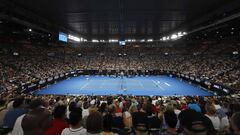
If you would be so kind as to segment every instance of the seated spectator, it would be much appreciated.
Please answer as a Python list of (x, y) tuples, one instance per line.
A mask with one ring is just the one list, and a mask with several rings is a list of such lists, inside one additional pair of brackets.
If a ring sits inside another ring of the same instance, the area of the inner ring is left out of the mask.
[(46, 131), (47, 129), (51, 127), (51, 120), (52, 122), (51, 112), (47, 109), (46, 109), (44, 105), (46, 105), (44, 101), (42, 99), (38, 98), (34, 100), (30, 103), (30, 109), (31, 109), (24, 117), (22, 121), (22, 126), (24, 134), (25, 135), (43, 135)]
[(169, 111), (171, 110), (164, 112), (164, 118), (167, 128), (167, 130), (163, 132), (159, 133), (162, 135), (176, 135), (178, 134), (176, 128), (177, 123), (178, 121), (177, 116), (174, 111)]
[(209, 103), (206, 103), (205, 108), (206, 112), (205, 116), (207, 116), (211, 121), (215, 129), (216, 130), (220, 130), (220, 126), (221, 126), (220, 120), (216, 113), (216, 110), (213, 104)]
[[(211, 120), (206, 116), (204, 118), (204, 122), (207, 124), (205, 124), (207, 128), (207, 135), (218, 135), (218, 133), (221, 133), (218, 131), (215, 129), (213, 124)], [(221, 134), (222, 133), (223, 133), (222, 131)]]
[(82, 116), (83, 118), (88, 116), (89, 114), (89, 108), (90, 106), (88, 102), (86, 100), (83, 104)]
[(0, 111), (1, 111), (6, 108), (6, 101), (2, 99), (0, 99)]
[(70, 112), (77, 108), (76, 102), (73, 101), (69, 103), (71, 104), (68, 105), (67, 114), (67, 118), (69, 118), (69, 116)]
[(217, 108), (216, 113), (220, 120), (220, 130), (223, 130), (221, 131), (225, 130), (226, 131), (229, 127), (230, 123), (229, 122), (228, 116), (227, 115), (222, 108), (219, 109), (218, 110)]
[(13, 128), (16, 120), (18, 117), (26, 113), (27, 113), (28, 110), (24, 108), (24, 98), (16, 98), (13, 103), (13, 109), (10, 109), (6, 114), (4, 120), (3, 126), (9, 128)]
[(190, 103), (188, 104), (188, 108), (191, 109), (195, 110), (197, 112), (201, 112), (201, 108), (200, 107), (196, 102), (194, 99), (191, 99)]
[(111, 134), (112, 135), (115, 134), (113, 132), (113, 128), (112, 130), (113, 126), (113, 116), (110, 114), (106, 114), (103, 118), (103, 134), (106, 135), (110, 134), (109, 135)]
[(180, 128), (182, 131), (183, 135), (207, 135), (207, 130), (208, 132), (207, 125), (207, 121), (206, 123), (204, 115), (200, 113), (193, 110), (185, 110), (183, 111), (179, 114)]
[(144, 111), (145, 109), (148, 116), (152, 116), (153, 114), (154, 106), (152, 105), (152, 101), (150, 97), (148, 98), (146, 98), (144, 102), (145, 102), (144, 107)]
[[(23, 132), (22, 125), (22, 121), (26, 114), (24, 114), (19, 117), (17, 119), (14, 125), (14, 127), (12, 131), (12, 135), (23, 135), (24, 133)], [(31, 102), (31, 99), (27, 99), (26, 97), (25, 102), (25, 104), (29, 105), (28, 106), (28, 108)]]
[(124, 128), (123, 117), (122, 118), (122, 113), (117, 113), (115, 107), (116, 106), (110, 106), (108, 111), (109, 111), (108, 115), (112, 115), (113, 119), (113, 127), (116, 128), (120, 129)]
[(138, 106), (133, 104), (129, 107), (129, 111), (131, 115), (136, 112), (138, 111), (137, 107)]
[(132, 116), (130, 112), (129, 112), (127, 108), (123, 108), (123, 121), (126, 128), (131, 129), (132, 127)]
[(237, 112), (240, 112), (240, 104), (238, 103), (233, 103), (229, 105), (229, 110), (230, 108), (229, 113), (230, 118), (232, 115), (233, 114)]
[(64, 105), (58, 105), (60, 106), (56, 106), (53, 112), (54, 120), (52, 122), (52, 127), (47, 130), (45, 134), (46, 135), (61, 135), (63, 129), (67, 128), (68, 127), (69, 127), (67, 122), (65, 121), (66, 117), (66, 106)]
[(24, 114), (19, 117), (17, 119), (14, 125), (14, 127), (12, 131), (12, 135), (23, 135), (24, 133), (23, 134), (22, 124), (22, 120), (26, 114)]
[(86, 135), (101, 135), (103, 126), (103, 119), (101, 113), (100, 113), (96, 111), (91, 113), (90, 113), (88, 117), (87, 118), (86, 125), (87, 131)]
[(184, 110), (188, 109), (188, 108), (187, 104), (185, 100), (182, 100), (181, 103), (180, 110)]
[(103, 104), (102, 102), (98, 110), (102, 115), (103, 116), (105, 116), (107, 113), (107, 103), (103, 102)]
[(1, 101), (0, 102), (0, 109), (1, 107), (0, 112), (0, 127), (4, 126), (3, 125), (3, 121), (6, 114), (10, 108), (11, 107), (7, 108), (4, 100), (3, 100)]
[[(70, 126), (69, 128), (65, 128), (62, 132), (61, 135), (85, 135), (86, 133), (86, 129), (84, 128), (83, 127), (81, 123), (82, 121), (82, 112), (79, 110), (74, 110), (70, 112), (69, 118), (69, 122)], [(93, 124), (97, 125), (96, 123)]]
[(235, 135), (240, 135), (240, 112), (236, 112), (238, 113), (234, 113), (231, 118), (231, 128), (232, 128)]
[[(140, 132), (139, 133), (140, 134), (143, 134), (144, 131), (145, 135), (147, 130), (148, 130), (148, 121), (147, 114), (143, 108), (141, 103), (140, 105), (139, 103), (138, 107), (138, 111), (133, 113), (132, 116), (132, 120), (134, 130), (135, 128), (135, 132)], [(137, 133), (135, 133), (137, 134), (139, 134)]]
[(122, 107), (121, 109), (120, 104), (118, 100), (114, 101), (115, 112), (118, 113), (120, 113), (121, 116), (122, 111)]

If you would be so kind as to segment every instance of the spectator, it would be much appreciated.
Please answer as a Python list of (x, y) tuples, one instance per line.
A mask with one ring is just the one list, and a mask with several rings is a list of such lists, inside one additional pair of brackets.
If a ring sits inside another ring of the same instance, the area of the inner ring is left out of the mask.
[(188, 103), (188, 108), (191, 109), (195, 110), (197, 112), (201, 112), (201, 110), (200, 106), (196, 103), (195, 99), (192, 98), (189, 104)]
[(46, 131), (47, 129), (51, 127), (51, 120), (52, 122), (51, 112), (44, 106), (45, 104), (43, 100), (39, 98), (35, 99), (30, 103), (30, 109), (31, 109), (24, 117), (22, 121), (22, 126), (24, 134), (25, 135), (43, 135)]
[(112, 129), (113, 127), (113, 122), (114, 120), (112, 115), (110, 114), (106, 114), (103, 118), (103, 134), (109, 134), (113, 135), (114, 134)]
[(193, 110), (186, 110), (182, 112), (179, 114), (180, 126), (182, 130), (183, 134), (184, 135), (207, 135), (207, 131), (208, 131), (207, 127), (207, 123), (206, 123), (204, 115), (203, 115), (200, 113)]
[(4, 109), (6, 108), (6, 101), (2, 99), (0, 99), (0, 112)]
[(123, 108), (123, 121), (126, 128), (131, 129), (132, 127), (132, 115), (131, 114), (128, 110), (128, 108)]
[(12, 131), (12, 135), (24, 135), (24, 133), (22, 127), (22, 121), (26, 114), (24, 114), (19, 117), (17, 119), (14, 125), (14, 127)]
[(141, 103), (140, 105), (139, 103), (138, 107), (138, 111), (133, 113), (132, 116), (132, 122), (134, 130), (136, 133), (137, 134), (147, 134), (148, 124), (147, 114), (143, 108)]
[(89, 114), (89, 108), (90, 106), (88, 102), (86, 100), (83, 104), (83, 109), (82, 114), (83, 118), (88, 116)]
[(3, 125), (3, 121), (6, 114), (11, 107), (12, 106), (8, 106), (8, 108), (5, 104), (5, 102), (3, 99), (1, 102), (0, 118), (0, 127), (4, 126)]
[(216, 110), (214, 105), (210, 103), (207, 103), (205, 106), (206, 113), (205, 116), (207, 116), (211, 121), (215, 129), (216, 130), (220, 130), (220, 126), (221, 126), (220, 120), (216, 113)]
[(167, 110), (169, 111), (164, 112), (164, 119), (167, 126), (167, 130), (165, 131), (160, 133), (160, 135), (176, 135), (178, 134), (176, 128), (177, 123), (178, 121), (177, 116), (174, 111), (173, 111)]
[(96, 112), (89, 113), (91, 114), (87, 117), (86, 126), (87, 130), (87, 134), (85, 135), (101, 135), (102, 130), (103, 126), (103, 119), (101, 113), (94, 111)]
[[(81, 123), (82, 121), (82, 112), (78, 110), (74, 110), (73, 112), (72, 110), (69, 116), (69, 122), (70, 126), (69, 128), (65, 128), (62, 132), (61, 135), (85, 135), (86, 133), (86, 129), (84, 128), (83, 127)], [(95, 125), (97, 124), (95, 123), (94, 123)]]
[(103, 104), (102, 102), (98, 110), (102, 115), (103, 116), (105, 116), (107, 113), (107, 103), (103, 102)]
[(13, 105), (13, 109), (10, 109), (6, 114), (4, 118), (4, 122), (3, 126), (9, 128), (13, 128), (16, 120), (18, 117), (26, 113), (27, 113), (28, 110), (24, 108), (24, 98), (18, 98), (14, 99)]
[(65, 121), (66, 117), (66, 106), (64, 105), (60, 105), (56, 106), (53, 112), (54, 120), (52, 122), (52, 127), (47, 130), (45, 134), (46, 135), (61, 135), (61, 134), (63, 130), (64, 129), (68, 127), (69, 127), (67, 122)]
[(231, 118), (231, 126), (235, 135), (240, 135), (240, 112), (237, 112), (236, 114), (235, 112)]

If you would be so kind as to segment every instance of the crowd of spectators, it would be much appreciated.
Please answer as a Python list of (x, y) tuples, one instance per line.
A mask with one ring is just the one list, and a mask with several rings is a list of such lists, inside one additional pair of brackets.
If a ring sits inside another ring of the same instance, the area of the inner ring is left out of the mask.
[[(224, 44), (217, 44), (209, 43), (201, 46), (177, 48), (171, 47), (127, 47), (123, 48), (117, 47), (93, 47), (71, 48), (48, 47), (30, 46), (32, 45), (11, 48), (7, 47), (3, 48), (0, 55), (0, 65), (1, 77), (0, 82), (1, 86), (0, 90), (14, 90), (21, 84), (31, 83), (32, 82), (43, 79), (70, 71), (79, 69), (82, 70), (86, 69), (91, 70), (152, 70), (156, 69), (157, 70), (174, 71), (202, 78), (239, 90), (240, 84), (239, 56), (233, 56), (232, 51), (239, 51), (239, 45), (231, 44), (227, 46)], [(13, 55), (14, 51), (18, 53), (18, 55)]]
[(99, 135), (132, 135), (130, 134), (143, 135), (147, 134), (156, 135), (232, 135), (236, 135), (240, 134), (240, 127), (239, 123), (240, 119), (240, 108), (239, 99), (233, 99), (229, 97), (167, 97), (155, 96), (151, 97), (143, 96), (62, 96), (55, 96), (51, 95), (47, 96), (38, 96), (27, 94), (23, 94), (13, 98), (5, 97), (1, 97), (0, 102), (0, 127), (4, 127), (0, 131), (0, 133), (9, 132), (9, 135), (90, 135), (94, 134)]

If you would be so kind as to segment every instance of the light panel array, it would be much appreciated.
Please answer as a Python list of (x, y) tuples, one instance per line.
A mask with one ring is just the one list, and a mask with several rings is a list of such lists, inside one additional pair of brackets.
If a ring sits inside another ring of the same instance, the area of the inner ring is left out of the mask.
[(160, 41), (164, 41), (175, 40), (179, 39), (183, 36), (188, 34), (185, 32), (177, 32), (179, 33), (175, 33), (171, 35), (162, 37), (161, 39), (160, 37)]
[(68, 39), (72, 40), (76, 42), (86, 42), (87, 40), (81, 37), (80, 38), (76, 36), (74, 36), (70, 34), (68, 35)]

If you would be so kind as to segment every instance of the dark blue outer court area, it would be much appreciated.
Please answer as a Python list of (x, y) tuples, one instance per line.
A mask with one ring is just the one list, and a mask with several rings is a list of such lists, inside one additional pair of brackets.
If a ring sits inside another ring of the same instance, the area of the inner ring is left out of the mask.
[(58, 82), (42, 89), (34, 92), (34, 94), (43, 94), (66, 95), (131, 95), (160, 96), (212, 96), (214, 95), (203, 88), (198, 86), (190, 84), (184, 81), (181, 81), (177, 79), (166, 76), (149, 76), (145, 77), (141, 76), (130, 78), (125, 77), (121, 78), (120, 77), (116, 78), (105, 76), (80, 76), (74, 77), (69, 79)]

